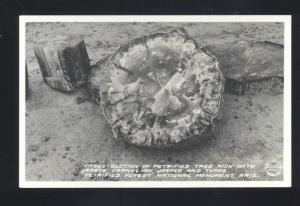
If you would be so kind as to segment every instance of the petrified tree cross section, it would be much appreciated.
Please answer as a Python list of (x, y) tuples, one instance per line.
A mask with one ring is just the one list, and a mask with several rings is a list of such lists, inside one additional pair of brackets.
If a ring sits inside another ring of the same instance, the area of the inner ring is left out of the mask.
[(214, 120), (218, 114), (221, 105), (224, 83), (223, 77), (219, 69), (215, 58), (198, 49), (196, 42), (189, 37), (185, 31), (179, 28), (174, 28), (169, 30), (155, 33), (135, 39), (123, 45), (111, 56), (107, 60), (103, 62), (103, 69), (99, 77), (101, 106), (107, 120), (112, 126), (115, 136), (123, 138), (130, 143), (135, 145), (153, 147), (165, 147), (170, 146), (193, 137), (201, 137), (209, 133), (214, 125)]

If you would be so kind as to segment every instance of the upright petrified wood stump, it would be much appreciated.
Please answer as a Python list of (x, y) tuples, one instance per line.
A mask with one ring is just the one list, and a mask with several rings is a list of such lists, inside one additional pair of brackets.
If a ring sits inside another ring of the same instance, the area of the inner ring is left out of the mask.
[(42, 73), (43, 78), (46, 84), (55, 89), (68, 92), (72, 91), (80, 86), (85, 83), (87, 79), (87, 75), (90, 70), (90, 64), (89, 59), (84, 41), (80, 36), (58, 36), (54, 41), (49, 42), (44, 46), (36, 46), (34, 50)]

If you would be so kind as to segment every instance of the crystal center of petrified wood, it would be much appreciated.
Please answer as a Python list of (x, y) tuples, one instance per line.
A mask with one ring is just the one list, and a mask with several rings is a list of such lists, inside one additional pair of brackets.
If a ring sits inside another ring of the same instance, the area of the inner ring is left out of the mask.
[(116, 136), (122, 136), (130, 142), (137, 145), (150, 146), (163, 146), (172, 143), (177, 143), (191, 136), (199, 135), (204, 132), (211, 124), (212, 120), (217, 114), (220, 106), (221, 96), (223, 89), (222, 75), (219, 70), (215, 57), (211, 56), (196, 48), (195, 43), (186, 37), (176, 33), (166, 35), (162, 34), (151, 37), (137, 39), (121, 47), (114, 55), (105, 67), (107, 76), (104, 84), (100, 88), (101, 104), (106, 117), (113, 127)]

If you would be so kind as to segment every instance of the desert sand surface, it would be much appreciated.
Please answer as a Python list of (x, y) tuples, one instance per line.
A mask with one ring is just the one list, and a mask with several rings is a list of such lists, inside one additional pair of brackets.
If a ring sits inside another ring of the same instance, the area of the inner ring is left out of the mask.
[[(83, 36), (89, 55), (92, 64), (112, 53), (124, 42), (165, 26), (181, 26), (201, 45), (229, 42), (236, 40), (255, 40), (270, 41), (283, 44), (283, 23), (150, 23), (26, 23), (26, 60), (28, 68), (30, 95), (26, 102), (26, 180), (61, 181), (95, 180), (96, 179), (83, 177), (80, 173), (81, 164), (85, 162), (93, 162), (98, 161), (106, 165), (115, 164), (219, 164), (255, 164), (256, 180), (282, 180), (283, 174), (275, 177), (267, 176), (264, 168), (267, 161), (276, 160), (282, 164), (283, 156), (283, 94), (270, 94), (248, 95), (241, 96), (229, 94), (225, 94), (224, 101), (223, 117), (218, 123), (216, 134), (197, 145), (192, 145), (188, 148), (160, 150), (139, 148), (130, 146), (120, 139), (113, 138), (110, 126), (106, 123), (99, 106), (90, 101), (85, 86), (72, 93), (64, 93), (52, 89), (44, 83), (41, 74), (33, 49), (36, 44), (42, 45), (61, 34), (79, 34)], [(133, 179), (115, 179), (108, 178), (96, 180), (132, 180)], [(247, 177), (242, 180), (251, 180)]]

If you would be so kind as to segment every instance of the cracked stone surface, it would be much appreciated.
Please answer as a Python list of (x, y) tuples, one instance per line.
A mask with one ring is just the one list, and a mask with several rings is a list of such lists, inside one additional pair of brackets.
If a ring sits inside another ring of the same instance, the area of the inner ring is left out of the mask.
[(215, 119), (218, 115), (221, 105), (224, 86), (224, 79), (218, 67), (218, 63), (215, 57), (199, 49), (196, 42), (189, 36), (183, 28), (164, 28), (164, 29), (130, 41), (121, 46), (111, 57), (104, 62), (100, 83), (100, 105), (107, 120), (111, 125), (114, 132), (114, 136), (123, 138), (128, 142), (135, 145), (149, 147), (167, 147), (192, 138), (197, 138), (208, 135), (214, 126)]

